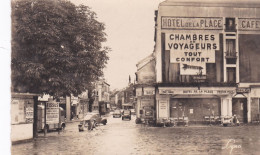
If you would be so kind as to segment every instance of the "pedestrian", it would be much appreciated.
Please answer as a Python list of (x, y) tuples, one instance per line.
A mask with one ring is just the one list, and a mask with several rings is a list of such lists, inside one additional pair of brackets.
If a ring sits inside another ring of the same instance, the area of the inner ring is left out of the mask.
[(233, 121), (234, 125), (240, 126), (239, 125), (239, 120), (238, 120), (236, 115), (233, 116)]
[(73, 120), (74, 114), (75, 113), (71, 112), (71, 120)]

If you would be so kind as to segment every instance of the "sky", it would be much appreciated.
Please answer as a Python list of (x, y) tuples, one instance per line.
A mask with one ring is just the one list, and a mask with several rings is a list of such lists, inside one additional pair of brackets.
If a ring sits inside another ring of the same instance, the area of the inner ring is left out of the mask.
[(138, 62), (152, 53), (155, 45), (154, 40), (154, 18), (155, 16), (154, 11), (158, 9), (158, 4), (164, 0), (69, 0), (77, 5), (79, 4), (83, 4), (87, 6), (90, 6), (92, 11), (96, 12), (98, 20), (106, 25), (107, 42), (102, 45), (109, 46), (112, 50), (109, 54), (110, 59), (104, 71), (105, 78), (110, 85), (110, 89), (112, 90), (116, 88), (119, 89), (126, 87), (129, 81), (129, 74), (131, 77), (131, 82), (133, 82), (135, 78), (135, 73), (137, 70), (136, 65)]

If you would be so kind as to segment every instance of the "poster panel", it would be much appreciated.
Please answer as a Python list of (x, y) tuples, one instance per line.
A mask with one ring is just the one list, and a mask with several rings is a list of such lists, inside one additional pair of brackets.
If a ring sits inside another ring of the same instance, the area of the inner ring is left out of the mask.
[(159, 118), (167, 118), (168, 111), (168, 107), (167, 104), (168, 106), (167, 100), (159, 100)]
[(59, 103), (55, 102), (47, 102), (46, 105), (46, 123), (48, 124), (52, 124), (59, 123)]

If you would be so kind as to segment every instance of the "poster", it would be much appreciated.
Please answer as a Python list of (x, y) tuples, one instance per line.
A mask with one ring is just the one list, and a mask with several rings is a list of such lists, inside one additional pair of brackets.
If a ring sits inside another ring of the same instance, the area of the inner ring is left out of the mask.
[(46, 103), (46, 123), (48, 124), (52, 124), (59, 123), (59, 103), (53, 102), (48, 102), (50, 103)]
[(167, 118), (168, 110), (168, 105), (167, 100), (160, 100), (159, 103), (159, 118)]

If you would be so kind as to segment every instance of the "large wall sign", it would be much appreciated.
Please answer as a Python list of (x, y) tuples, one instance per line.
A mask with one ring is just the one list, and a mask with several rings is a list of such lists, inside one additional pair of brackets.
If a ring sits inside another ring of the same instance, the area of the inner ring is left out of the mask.
[(213, 17), (212, 18), (206, 17), (198, 17), (194, 18), (186, 17), (165, 17), (165, 16), (161, 18), (161, 28), (164, 29), (180, 29), (199, 30), (222, 30), (223, 28), (223, 18), (219, 18)]
[(239, 18), (238, 21), (238, 29), (241, 30), (248, 30), (259, 31), (260, 29), (260, 18)]
[(198, 75), (202, 71), (202, 75), (206, 75), (206, 63), (215, 63), (215, 50), (219, 50), (219, 35), (218, 33), (210, 32), (199, 32), (189, 31), (189, 33), (188, 33), (181, 31), (175, 31), (172, 33), (166, 33), (165, 37), (165, 48), (170, 51), (170, 62), (173, 63), (180, 63), (180, 74), (183, 75)]

